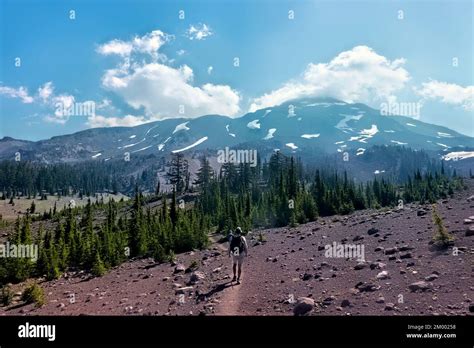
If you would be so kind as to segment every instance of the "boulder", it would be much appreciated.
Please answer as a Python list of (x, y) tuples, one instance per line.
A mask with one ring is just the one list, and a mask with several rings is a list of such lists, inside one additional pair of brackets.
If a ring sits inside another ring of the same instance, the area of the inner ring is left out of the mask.
[(349, 307), (351, 305), (349, 300), (345, 299), (341, 302), (341, 307)]
[(388, 271), (383, 271), (379, 273), (378, 273), (376, 277), (377, 279), (382, 280), (390, 278)]
[(431, 287), (432, 286), (428, 283), (424, 281), (419, 281), (409, 285), (409, 288), (411, 292), (416, 292), (420, 291), (423, 292), (430, 289)]
[(386, 254), (384, 255), (391, 255), (397, 252), (399, 250), (395, 247), (391, 248), (389, 248), (385, 249), (384, 253)]
[(377, 269), (381, 269), (385, 267), (386, 265), (385, 263), (379, 262), (374, 262), (370, 264), (370, 269), (372, 270)]
[(360, 282), (354, 287), (357, 289), (361, 292), (372, 292), (377, 290), (380, 289), (380, 286), (376, 286), (376, 285), (369, 282)]
[(433, 281), (437, 279), (438, 279), (439, 276), (438, 275), (433, 273), (434, 274), (428, 275), (430, 276), (425, 277), (425, 281)]
[(187, 269), (186, 268), (183, 264), (177, 264), (174, 270), (174, 273), (178, 273), (183, 272)]
[(195, 271), (191, 274), (190, 278), (190, 282), (193, 283), (195, 283), (201, 280), (205, 279), (205, 274), (203, 272), (199, 271)]
[(183, 294), (187, 291), (189, 291), (193, 290), (193, 286), (187, 286), (185, 287), (178, 288), (175, 290), (175, 294)]
[(378, 231), (379, 233), (379, 230), (375, 228), (370, 228), (367, 233), (369, 234), (367, 235), (373, 235), (377, 233)]
[(354, 265), (354, 268), (355, 270), (359, 270), (363, 269), (367, 267), (367, 264), (363, 262), (358, 263), (355, 267)]
[(466, 230), (465, 235), (467, 237), (469, 237), (474, 235), (474, 225), (472, 225)]
[(301, 297), (299, 298), (298, 298), (293, 310), (294, 315), (297, 316), (301, 316), (308, 315), (314, 308), (315, 303), (313, 299), (306, 297)]

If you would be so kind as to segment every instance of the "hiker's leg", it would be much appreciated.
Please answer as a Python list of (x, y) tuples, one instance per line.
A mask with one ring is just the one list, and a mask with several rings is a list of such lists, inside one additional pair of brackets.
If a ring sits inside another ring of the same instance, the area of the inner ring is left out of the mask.
[(234, 262), (233, 265), (233, 276), (235, 279), (236, 275), (236, 271), (237, 263)]
[(241, 256), (239, 257), (238, 266), (238, 280), (240, 280), (241, 276), (242, 267), (243, 261), (243, 256)]

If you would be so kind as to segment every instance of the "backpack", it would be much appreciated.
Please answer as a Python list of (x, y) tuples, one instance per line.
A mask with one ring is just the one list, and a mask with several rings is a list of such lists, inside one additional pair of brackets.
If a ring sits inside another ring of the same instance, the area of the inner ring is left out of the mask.
[[(241, 255), (244, 250), (244, 245), (243, 241), (242, 236), (234, 236), (231, 241), (230, 245), (230, 249), (232, 253), (236, 256)], [(238, 255), (237, 252), (237, 248), (238, 250)]]

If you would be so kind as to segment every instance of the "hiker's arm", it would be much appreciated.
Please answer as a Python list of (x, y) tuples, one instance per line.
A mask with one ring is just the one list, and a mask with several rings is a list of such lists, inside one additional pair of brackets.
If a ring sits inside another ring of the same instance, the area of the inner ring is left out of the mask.
[(232, 237), (229, 238), (228, 254), (229, 258), (231, 255), (231, 243)]
[(244, 247), (245, 253), (248, 257), (248, 245), (245, 237), (243, 237)]

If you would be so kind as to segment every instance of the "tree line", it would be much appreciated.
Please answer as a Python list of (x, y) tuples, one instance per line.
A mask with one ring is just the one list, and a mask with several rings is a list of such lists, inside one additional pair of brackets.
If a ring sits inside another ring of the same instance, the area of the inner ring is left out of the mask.
[[(38, 260), (0, 258), (0, 282), (20, 281), (32, 276), (44, 276), (48, 279), (54, 279), (67, 270), (84, 269), (98, 275), (132, 257), (153, 257), (159, 262), (172, 258), (175, 253), (207, 247), (209, 231), (227, 232), (240, 225), (245, 232), (257, 227), (293, 226), (315, 220), (320, 216), (339, 214), (348, 214), (355, 210), (370, 208), (393, 207), (412, 202), (433, 203), (438, 199), (447, 197), (463, 187), (463, 179), (447, 172), (442, 164), (439, 170), (422, 172), (418, 170), (403, 184), (377, 178), (365, 183), (357, 183), (349, 178), (346, 172), (319, 169), (312, 172), (305, 169), (301, 160), (276, 152), (266, 161), (257, 160), (257, 165), (224, 163), (218, 172), (203, 157), (195, 180), (191, 181), (187, 164), (182, 154), (174, 154), (167, 175), (173, 186), (173, 192), (162, 192), (158, 183), (154, 194), (145, 196), (136, 185), (133, 201), (127, 202), (89, 203), (84, 207), (69, 207), (48, 214), (46, 221), (41, 221), (36, 235), (32, 236), (31, 229), (32, 217), (30, 213), (16, 222), (14, 232), (8, 238), (12, 244), (28, 244), (32, 241), (39, 246)], [(183, 201), (186, 195), (193, 197), (187, 202)]]

